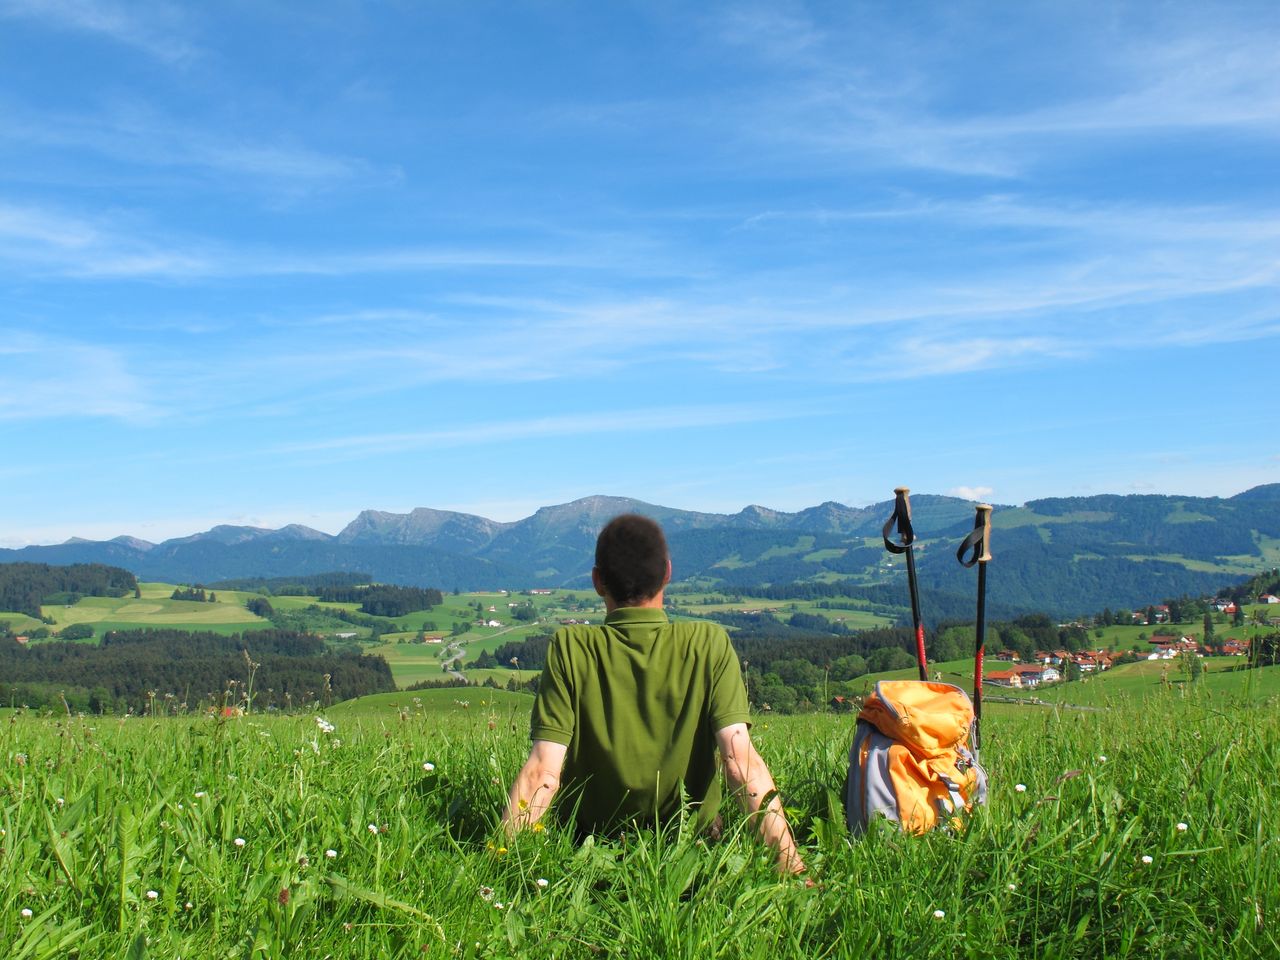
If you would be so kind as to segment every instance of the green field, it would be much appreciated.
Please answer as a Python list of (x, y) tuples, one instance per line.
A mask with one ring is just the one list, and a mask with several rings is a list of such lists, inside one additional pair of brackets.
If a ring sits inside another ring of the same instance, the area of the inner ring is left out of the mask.
[(983, 760), (992, 776), (990, 800), (959, 833), (912, 838), (888, 832), (850, 839), (838, 810), (853, 717), (826, 715), (757, 718), (755, 736), (778, 781), (816, 886), (781, 880), (733, 807), (726, 805), (726, 837), (713, 845), (686, 830), (633, 830), (580, 845), (559, 826), (508, 840), (495, 826), (506, 788), (527, 750), (529, 696), (474, 688), (385, 694), (336, 705), (322, 715), (335, 729), (326, 734), (312, 716), (43, 719), (20, 711), (0, 725), (0, 949), (12, 960), (126, 957), (278, 958), (489, 957), (790, 958), (1273, 957), (1280, 955), (1280, 867), (1274, 825), (1280, 818), (1280, 706), (1206, 688), (1190, 693), (1172, 690), (1090, 711), (992, 704), (985, 721)]
[(0, 623), (8, 623), (8, 629), (18, 635), (46, 625), (39, 620), (31, 617), (26, 614), (17, 612), (0, 612)]
[(53, 632), (73, 623), (86, 623), (94, 626), (97, 636), (107, 631), (152, 628), (203, 630), (227, 634), (268, 627), (269, 623), (248, 612), (243, 605), (243, 598), (248, 595), (231, 592), (219, 593), (217, 602), (213, 603), (169, 599), (175, 588), (172, 584), (143, 582), (139, 584), (140, 599), (129, 596), (122, 598), (84, 597), (72, 606), (44, 606), (41, 612), (54, 619)]

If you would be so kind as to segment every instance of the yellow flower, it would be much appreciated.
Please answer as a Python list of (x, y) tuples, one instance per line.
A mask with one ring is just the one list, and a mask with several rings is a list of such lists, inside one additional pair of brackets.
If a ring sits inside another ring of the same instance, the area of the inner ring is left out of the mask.
[(540, 833), (544, 831), (546, 826), (541, 822), (536, 822), (532, 827), (532, 831), (536, 833)]

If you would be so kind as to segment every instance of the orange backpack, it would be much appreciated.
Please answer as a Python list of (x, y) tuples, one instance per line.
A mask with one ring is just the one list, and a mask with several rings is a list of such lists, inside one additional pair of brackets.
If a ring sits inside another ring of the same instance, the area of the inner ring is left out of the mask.
[(861, 834), (878, 815), (898, 823), (903, 831), (920, 834), (940, 826), (953, 827), (966, 811), (986, 800), (988, 778), (967, 745), (975, 711), (967, 694), (955, 685), (917, 680), (879, 681), (859, 714), (849, 760), (845, 800), (846, 821), (852, 833)]

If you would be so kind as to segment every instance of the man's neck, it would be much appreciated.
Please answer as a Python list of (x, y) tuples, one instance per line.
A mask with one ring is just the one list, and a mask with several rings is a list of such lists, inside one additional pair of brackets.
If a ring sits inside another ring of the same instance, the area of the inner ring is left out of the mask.
[(653, 608), (662, 609), (664, 604), (663, 590), (659, 590), (654, 596), (644, 600), (632, 601), (625, 604), (619, 604), (615, 602), (608, 596), (604, 596), (606, 615), (622, 607), (633, 608)]

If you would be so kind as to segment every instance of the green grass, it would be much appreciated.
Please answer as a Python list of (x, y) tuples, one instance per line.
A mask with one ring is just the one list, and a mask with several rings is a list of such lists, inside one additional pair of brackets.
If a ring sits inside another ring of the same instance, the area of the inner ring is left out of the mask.
[(55, 632), (72, 623), (86, 623), (93, 626), (98, 636), (110, 630), (161, 629), (205, 630), (226, 634), (270, 627), (269, 623), (248, 612), (240, 598), (247, 595), (233, 592), (219, 593), (216, 603), (170, 600), (175, 585), (145, 582), (139, 584), (140, 599), (131, 595), (121, 598), (85, 597), (72, 606), (55, 605), (43, 607), (42, 612), (56, 621), (51, 628)]
[(7, 623), (10, 630), (18, 634), (33, 630), (46, 625), (41, 621), (21, 612), (0, 612), (0, 623)]
[(763, 850), (729, 807), (725, 840), (709, 845), (687, 831), (638, 831), (581, 845), (556, 826), (507, 841), (494, 826), (507, 788), (527, 749), (528, 696), (483, 690), (432, 690), (364, 698), (323, 711), (335, 731), (325, 735), (312, 717), (42, 718), (19, 712), (0, 725), (0, 943), (7, 958), (191, 957), (232, 958), (530, 957), (767, 958), (1275, 957), (1280, 954), (1280, 868), (1274, 824), (1280, 819), (1280, 710), (1219, 692), (1172, 695), (1091, 712), (993, 705), (985, 720), (983, 759), (993, 779), (990, 800), (959, 834), (906, 837), (884, 831), (853, 842), (829, 807), (843, 774), (853, 718), (829, 715), (759, 718), (754, 735), (784, 794), (816, 887), (777, 879)]

